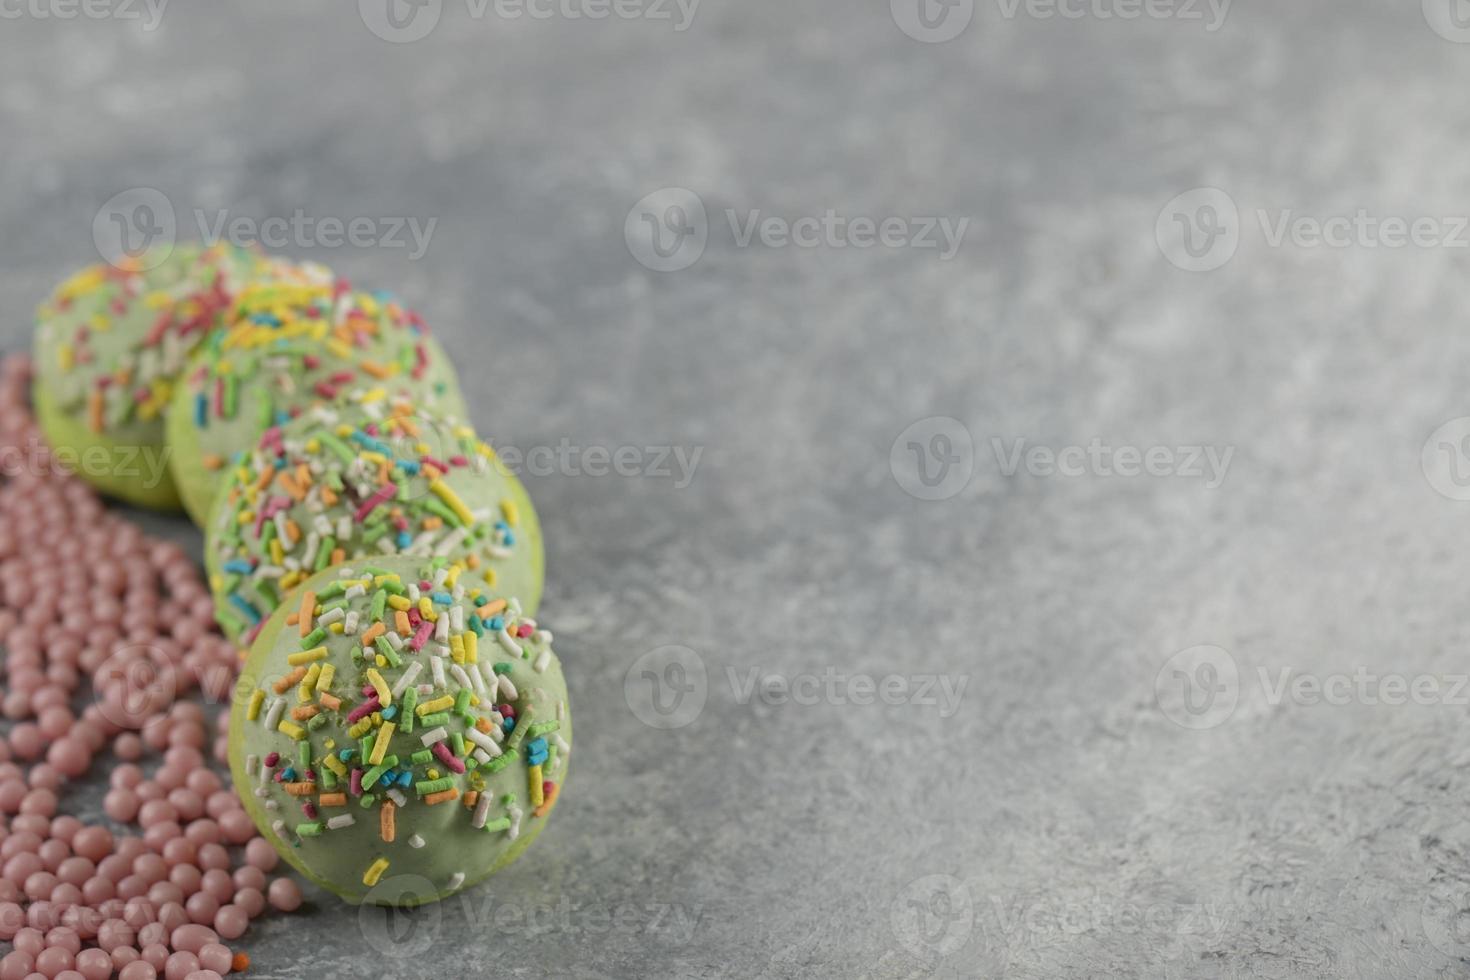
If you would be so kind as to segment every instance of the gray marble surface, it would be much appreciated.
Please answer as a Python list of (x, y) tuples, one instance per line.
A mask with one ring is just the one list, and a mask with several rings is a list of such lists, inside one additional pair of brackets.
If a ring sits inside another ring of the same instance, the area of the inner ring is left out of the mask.
[[(1470, 493), (1466, 232), (1470, 203), (1470, 32), (1449, 2), (1141, 3), (1119, 0), (909, 2), (582, 0), (431, 0), (421, 7), (269, 0), (148, 7), (138, 1), (0, 3), (0, 297), (6, 347), (26, 347), (29, 311), (60, 273), (144, 231), (284, 235), (284, 250), (398, 292), (421, 309), (457, 356), (484, 435), (519, 452), (547, 529), (549, 578), (544, 616), (569, 667), (579, 735), (569, 788), (548, 831), (524, 859), (481, 889), (412, 916), (360, 914), (316, 892), (301, 915), (265, 919), (244, 942), (260, 977), (1451, 977), (1470, 970), (1470, 726), (1466, 726)], [(198, 546), (181, 521), (149, 524)], [(359, 218), (354, 245), (332, 225)]]

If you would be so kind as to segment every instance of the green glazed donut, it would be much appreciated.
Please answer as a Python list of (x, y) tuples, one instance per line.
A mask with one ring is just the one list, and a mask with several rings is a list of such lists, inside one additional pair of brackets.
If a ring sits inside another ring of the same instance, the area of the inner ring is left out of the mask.
[(239, 291), (249, 283), (307, 276), (308, 270), (229, 244), (183, 244), (154, 250), (124, 264), (89, 266), (62, 283), (36, 313), (34, 402), (40, 427), (54, 450), (78, 475), (105, 493), (139, 505), (159, 509), (177, 509), (180, 501), (166, 462), (164, 415), (177, 380), (192, 350), (219, 324)]
[(466, 563), (468, 573), (494, 593), (518, 596), (527, 614), (536, 612), (543, 588), (544, 558), (541, 531), (535, 510), (522, 484), (468, 426), (416, 408), (410, 400), (378, 398), (312, 406), (281, 428), (271, 428), (239, 462), (227, 467), (206, 532), (205, 562), (220, 625), (228, 636), (249, 643), (266, 614), (290, 600), (299, 582), (332, 564), (401, 553)]
[(522, 615), (516, 599), (497, 598), (473, 583), (464, 567), (442, 560), (397, 556), (331, 567), (304, 582), (299, 606), (277, 608), (249, 652), (231, 712), (228, 756), (237, 789), (260, 831), (299, 872), (352, 903), (409, 906), (442, 899), (481, 880), (516, 859), (543, 829), (566, 777), (573, 736), (566, 685), (550, 634)]
[(287, 422), (315, 403), (335, 401), (350, 393), (381, 389), (455, 418), (468, 418), (453, 367), (439, 343), (427, 333), (421, 319), (384, 294), (353, 292), (345, 279), (330, 284), (264, 285), (243, 290), (230, 314), (228, 325), (212, 333), (194, 353), (175, 390), (167, 422), (169, 463), (186, 510), (201, 527), (207, 521), (225, 465), (254, 446), (267, 430)]

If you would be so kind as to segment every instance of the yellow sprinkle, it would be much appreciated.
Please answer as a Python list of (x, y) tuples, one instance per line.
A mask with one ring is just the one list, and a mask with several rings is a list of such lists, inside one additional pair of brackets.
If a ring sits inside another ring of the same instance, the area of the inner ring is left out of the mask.
[(544, 801), (544, 789), (541, 765), (528, 767), (528, 788), (532, 805), (539, 807)]
[(473, 664), (478, 664), (477, 653), (477, 635), (472, 631), (466, 631), (463, 635), (463, 640), (465, 651), (465, 658), (468, 663)]
[(282, 720), (278, 725), (278, 731), (287, 735), (293, 739), (298, 741), (304, 738), (306, 733), (302, 727), (290, 721)]
[(280, 566), (284, 561), (284, 549), (279, 539), (272, 539), (270, 545), (271, 555), (273, 564)]
[(335, 634), (339, 635), (343, 634), (345, 627), (343, 621), (337, 621), (330, 624), (328, 628), (329, 632)]
[(369, 867), (363, 878), (363, 884), (369, 887), (374, 887), (388, 867), (390, 862), (384, 858), (379, 858)]
[(293, 666), (310, 663), (325, 659), (327, 655), (327, 649), (324, 645), (310, 650), (294, 653), (287, 656), (287, 663)]
[(378, 703), (387, 708), (392, 702), (392, 692), (388, 684), (376, 670), (369, 666), (368, 673), (368, 681), (374, 691), (378, 692)]
[(322, 759), (322, 764), (340, 778), (348, 778), (349, 774), (345, 765), (340, 761), (336, 755), (329, 754)]
[(454, 698), (450, 696), (446, 695), (436, 699), (418, 704), (416, 710), (420, 716), (426, 716), (441, 711), (448, 710), (454, 706)]
[(251, 696), (247, 712), (247, 720), (253, 721), (258, 719), (262, 705), (266, 696), (264, 690), (256, 689)]
[(429, 619), (433, 611), (433, 605), (431, 599), (427, 596), (421, 596), (418, 606), (418, 610), (421, 617)]
[(369, 760), (370, 764), (376, 766), (380, 764), (385, 756), (391, 737), (396, 727), (393, 722), (386, 722), (382, 726), (375, 740), (373, 751)]
[(450, 637), (451, 652), (451, 656), (454, 662), (462, 665), (466, 659), (466, 651), (464, 642), (461, 635), (456, 634)]
[(500, 500), (500, 507), (504, 518), (507, 523), (512, 526), (518, 525), (519, 521), (518, 509), (514, 501), (508, 498)]
[(387, 600), (387, 604), (393, 609), (399, 611), (406, 611), (410, 609), (412, 604), (405, 596), (399, 595), (390, 595)]
[(314, 689), (319, 692), (328, 691), (334, 678), (336, 668), (334, 664), (323, 664)]
[(465, 526), (473, 526), (475, 522), (472, 514), (459, 496), (441, 479), (437, 478), (430, 483), (430, 490), (438, 496), (456, 515)]
[(388, 662), (386, 658), (380, 654), (375, 657), (375, 663), (378, 668), (383, 668), (387, 666)]

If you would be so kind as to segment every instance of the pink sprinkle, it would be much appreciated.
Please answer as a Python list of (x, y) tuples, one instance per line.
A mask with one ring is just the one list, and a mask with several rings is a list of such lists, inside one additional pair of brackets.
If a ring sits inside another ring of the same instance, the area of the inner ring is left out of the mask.
[(320, 357), (316, 355), (305, 355), (303, 360), (304, 366), (307, 370), (314, 370), (320, 366)]
[(417, 629), (413, 638), (410, 642), (410, 648), (416, 652), (420, 651), (425, 644), (433, 628), (432, 624), (427, 621), (423, 621)]
[(264, 763), (267, 768), (272, 768), (279, 762), (280, 756), (278, 752), (271, 752), (264, 758)]
[(352, 796), (361, 796), (363, 791), (362, 786), (362, 781), (364, 773), (362, 769), (356, 768), (351, 770), (350, 783), (350, 791)]
[(317, 807), (309, 801), (303, 804), (302, 809), (305, 816), (309, 819), (314, 820), (317, 816)]
[(369, 715), (381, 709), (381, 705), (378, 698), (374, 696), (360, 705), (348, 714), (348, 720), (349, 724), (354, 723)]
[(530, 636), (533, 632), (532, 627), (528, 624), (523, 623), (518, 627), (516, 635), (520, 638), (525, 638)]
[(354, 520), (360, 523), (379, 505), (388, 501), (397, 493), (397, 487), (393, 484), (384, 484), (370, 497), (357, 508), (354, 515)]
[(449, 461), (453, 466), (460, 467), (465, 467), (469, 465), (468, 459), (462, 455), (456, 455), (451, 457)]
[(442, 472), (447, 472), (450, 468), (447, 464), (427, 454), (421, 457), (421, 463), (425, 465), (432, 466)]
[(436, 757), (448, 768), (457, 774), (465, 773), (465, 766), (448, 748), (444, 742), (440, 741), (433, 744), (432, 750)]

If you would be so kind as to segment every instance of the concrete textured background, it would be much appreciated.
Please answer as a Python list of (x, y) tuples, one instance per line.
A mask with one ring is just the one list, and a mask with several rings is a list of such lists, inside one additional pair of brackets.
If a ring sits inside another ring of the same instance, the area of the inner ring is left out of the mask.
[[(595, 475), (571, 457), (526, 476), (547, 528), (549, 580), (543, 616), (569, 669), (579, 736), (570, 785), (548, 832), (519, 864), (462, 898), (406, 917), (345, 909), (319, 893), (301, 915), (263, 920), (244, 941), (261, 977), (1450, 977), (1470, 970), (1470, 726), (1466, 725), (1467, 448), (1465, 215), (1470, 213), (1470, 45), (1452, 3), (1240, 0), (1224, 13), (1193, 2), (1070, 1), (1056, 18), (1039, 2), (929, 3), (927, 29), (910, 1), (704, 0), (686, 25), (676, 5), (630, 0), (616, 17), (525, 16), (460, 0), (387, 10), (386, 0), (169, 5), (154, 30), (140, 1), (65, 21), (66, 0), (6, 0), (0, 31), (0, 300), (8, 349), (26, 348), (30, 310), (59, 275), (105, 248), (110, 210), (161, 193), (187, 236), (215, 215), (438, 220), (426, 252), (297, 236), (284, 250), (405, 296), (456, 352), (483, 433), (502, 447), (628, 447), (637, 476)], [(743, 241), (728, 218), (822, 216), (846, 220), (969, 221), (959, 249)], [(690, 481), (657, 465), (663, 446), (701, 454)], [(1421, 220), (1420, 241), (1391, 248), (1383, 219)], [(1315, 242), (1311, 222), (1362, 213), (1346, 236)], [(901, 703), (853, 704), (871, 679)], [(180, 520), (149, 525), (198, 545)]]

